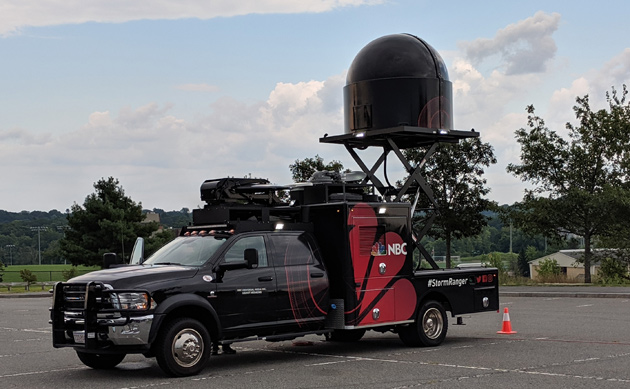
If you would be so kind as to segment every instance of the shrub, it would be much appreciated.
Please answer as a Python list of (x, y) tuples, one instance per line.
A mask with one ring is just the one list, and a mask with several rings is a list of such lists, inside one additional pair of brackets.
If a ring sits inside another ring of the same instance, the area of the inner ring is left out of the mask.
[(602, 260), (599, 269), (597, 273), (597, 282), (604, 284), (619, 284), (630, 283), (630, 277), (628, 273), (628, 267), (621, 261), (611, 258), (607, 257)]
[(486, 254), (482, 255), (481, 263), (487, 266), (496, 267), (498, 271), (499, 280), (505, 279), (507, 276), (507, 270), (502, 258), (499, 254), (495, 253)]
[(70, 269), (62, 271), (62, 276), (64, 280), (64, 281), (68, 281), (70, 279), (75, 277), (79, 275), (79, 274), (78, 270), (76, 266), (72, 266)]
[(562, 271), (560, 267), (555, 259), (549, 259), (549, 258), (540, 262), (538, 266), (538, 279), (542, 282), (548, 282), (555, 281), (559, 279)]
[(23, 281), (27, 283), (27, 287), (26, 285), (27, 290), (29, 290), (32, 283), (37, 282), (37, 276), (27, 269), (22, 269), (24, 270), (20, 270), (20, 276)]

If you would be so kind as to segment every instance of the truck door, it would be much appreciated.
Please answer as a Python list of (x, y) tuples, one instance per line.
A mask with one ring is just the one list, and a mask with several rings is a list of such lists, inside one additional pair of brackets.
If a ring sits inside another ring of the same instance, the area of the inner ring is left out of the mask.
[(278, 282), (277, 310), (278, 324), (287, 327), (293, 327), (297, 330), (304, 330), (319, 328), (323, 325), (329, 304), (329, 283), (326, 271), (314, 240), (310, 235), (302, 232), (284, 232), (268, 234), (273, 246), (273, 262)]
[(256, 249), (258, 254), (258, 266), (254, 268), (244, 267), (226, 270), (220, 270), (217, 274), (217, 285), (216, 298), (211, 301), (220, 317), (224, 330), (242, 330), (246, 332), (267, 325), (275, 323), (274, 307), (270, 307), (269, 301), (273, 299), (277, 291), (274, 269), (269, 265), (266, 241), (263, 235), (251, 235), (242, 237), (234, 241), (232, 245), (228, 247), (220, 259), (220, 263), (242, 263), (244, 259), (244, 253), (246, 249)]

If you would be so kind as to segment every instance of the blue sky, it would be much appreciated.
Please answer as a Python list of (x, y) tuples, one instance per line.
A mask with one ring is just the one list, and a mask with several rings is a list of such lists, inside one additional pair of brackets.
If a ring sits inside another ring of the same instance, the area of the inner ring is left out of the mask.
[(515, 2), (495, 1), (305, 0), (245, 1), (223, 0), (146, 1), (100, 0), (0, 0), (0, 210), (64, 210), (93, 192), (93, 183), (103, 177), (118, 177), (127, 195), (145, 207), (175, 210), (200, 206), (199, 186), (205, 179), (250, 174), (280, 184), (290, 183), (289, 163), (316, 155), (342, 161), (348, 168), (357, 168), (342, 146), (318, 143), (322, 134), (343, 134), (342, 92), (346, 71), (360, 49), (379, 36), (402, 32), (417, 35), (438, 50), (446, 61), (454, 92), (454, 124), (457, 129), (475, 128), (494, 147), (498, 163), (486, 172), (491, 199), (507, 204), (522, 199), (524, 185), (505, 171), (506, 164), (518, 162), (519, 151), (513, 132), (526, 125), (525, 105), (533, 104), (550, 127), (562, 133), (565, 122), (573, 120), (572, 108), (576, 96), (590, 95), (595, 108), (603, 107), (605, 92), (628, 82), (630, 72), (629, 3), (625, 1), (590, 2), (542, 1)]

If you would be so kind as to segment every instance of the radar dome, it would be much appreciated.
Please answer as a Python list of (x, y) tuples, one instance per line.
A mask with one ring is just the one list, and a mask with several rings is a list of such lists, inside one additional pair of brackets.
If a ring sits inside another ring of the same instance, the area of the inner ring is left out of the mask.
[(403, 126), (410, 126), (449, 130), (453, 129), (452, 112), (452, 87), (444, 61), (436, 50), (423, 40), (410, 34), (394, 34), (379, 38), (369, 43), (357, 54), (348, 71), (344, 93), (344, 128), (346, 133), (373, 130)]

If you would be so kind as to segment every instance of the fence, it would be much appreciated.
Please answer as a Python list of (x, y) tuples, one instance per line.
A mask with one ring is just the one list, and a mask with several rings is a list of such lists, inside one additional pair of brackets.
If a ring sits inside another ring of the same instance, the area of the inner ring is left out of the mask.
[[(37, 282), (44, 282), (65, 281), (63, 271), (59, 270), (55, 271), (31, 271), (31, 273), (37, 277)], [(10, 283), (21, 282), (23, 281), (20, 275), (20, 271), (8, 270), (4, 270), (1, 282)], [(82, 275), (90, 272), (92, 270), (77, 270), (75, 274), (77, 275)]]
[(15, 291), (19, 292), (24, 291), (38, 291), (41, 287), (41, 291), (49, 290), (56, 282), (41, 282), (31, 283), (30, 286), (25, 282), (0, 282), (0, 292), (8, 291), (7, 292)]

